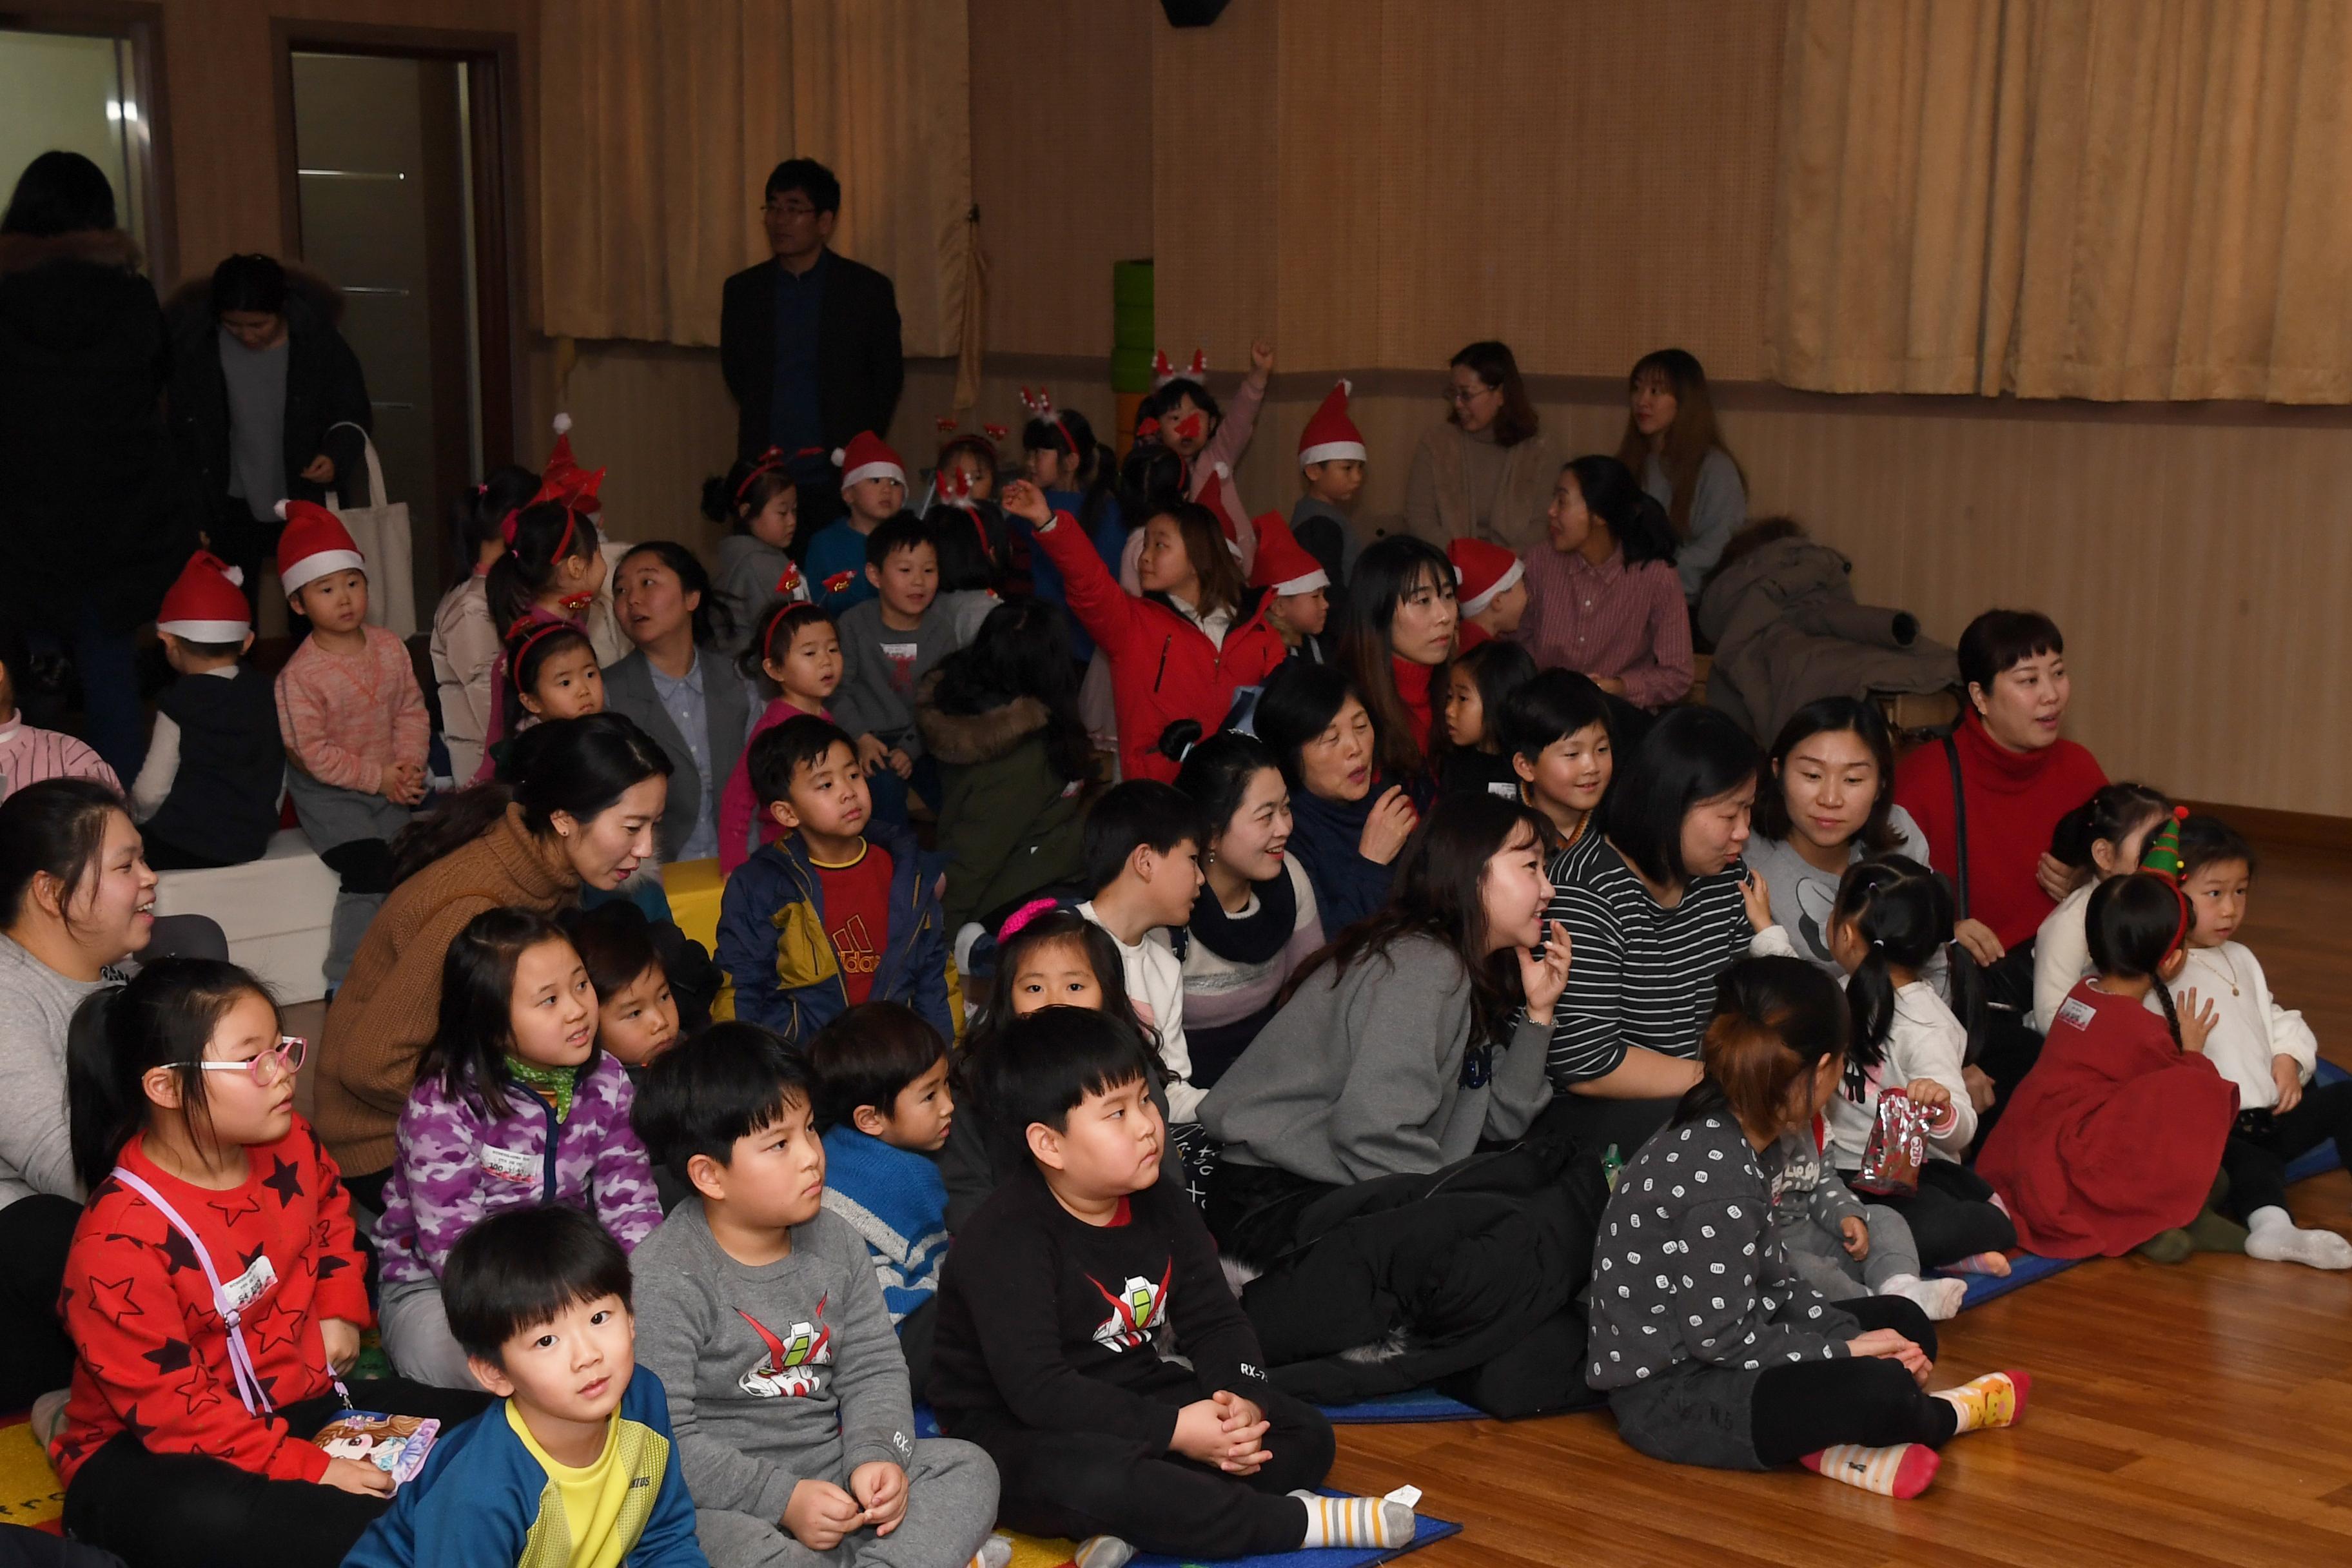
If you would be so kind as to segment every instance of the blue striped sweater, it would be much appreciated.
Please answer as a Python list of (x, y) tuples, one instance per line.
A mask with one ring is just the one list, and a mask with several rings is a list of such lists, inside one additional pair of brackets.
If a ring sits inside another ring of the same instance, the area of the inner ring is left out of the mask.
[(823, 1205), (849, 1224), (866, 1242), (894, 1327), (935, 1295), (949, 1241), (945, 1220), (948, 1192), (933, 1160), (842, 1124), (823, 1135), (828, 1162)]

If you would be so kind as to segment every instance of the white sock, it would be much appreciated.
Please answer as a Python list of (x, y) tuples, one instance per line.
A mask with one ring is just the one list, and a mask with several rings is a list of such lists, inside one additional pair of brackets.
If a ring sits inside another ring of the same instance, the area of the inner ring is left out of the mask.
[(2264, 1260), (2297, 1262), (2321, 1269), (2352, 1269), (2352, 1243), (2332, 1230), (2297, 1227), (2286, 1210), (2274, 1205), (2255, 1210), (2249, 1217), (2245, 1251), (2247, 1256)]
[(999, 1533), (992, 1533), (975, 1552), (966, 1568), (1007, 1568), (1013, 1555), (1013, 1544), (1009, 1537)]
[(1307, 1527), (1301, 1549), (1338, 1547), (1395, 1548), (1411, 1544), (1417, 1530), (1414, 1510), (1421, 1495), (1417, 1489), (1404, 1486), (1381, 1498), (1358, 1497), (1327, 1497), (1303, 1489), (1288, 1494), (1300, 1500), (1307, 1512)]
[(1080, 1543), (1072, 1557), (1072, 1568), (1121, 1568), (1135, 1555), (1135, 1547), (1115, 1536), (1097, 1535)]
[(1966, 1296), (1967, 1281), (1959, 1279), (1925, 1279), (1916, 1275), (1904, 1275), (1890, 1278), (1882, 1284), (1877, 1292), (1880, 1296), (1901, 1297), (1916, 1302), (1931, 1321), (1947, 1321), (1956, 1316)]

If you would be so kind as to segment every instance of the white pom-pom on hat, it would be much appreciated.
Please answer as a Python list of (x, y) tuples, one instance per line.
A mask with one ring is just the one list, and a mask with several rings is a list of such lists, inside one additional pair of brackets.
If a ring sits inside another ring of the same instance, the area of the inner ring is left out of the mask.
[(830, 460), (836, 468), (842, 467), (845, 462), (845, 448), (835, 448), (831, 452)]
[(234, 564), (222, 567), (221, 575), (233, 585), (242, 587), (245, 582), (245, 575), (241, 568)]
[(554, 433), (559, 436), (567, 434), (572, 426), (573, 421), (568, 412), (560, 412), (555, 415), (551, 423)]
[(1352, 396), (1352, 379), (1344, 377), (1339, 379), (1338, 384), (1345, 395)]
[(282, 521), (288, 519), (288, 501), (282, 498), (274, 504), (273, 509), (274, 515)]

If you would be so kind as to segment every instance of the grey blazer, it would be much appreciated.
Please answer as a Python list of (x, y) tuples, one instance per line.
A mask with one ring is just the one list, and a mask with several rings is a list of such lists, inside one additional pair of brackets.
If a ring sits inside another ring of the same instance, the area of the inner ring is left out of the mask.
[[(673, 764), (667, 806), (656, 831), (662, 858), (668, 863), (690, 836), (706, 796), (705, 782), (681, 733), (660, 701), (646, 655), (637, 649), (603, 670), (606, 709), (628, 717), (660, 746)], [(709, 648), (698, 648), (709, 731), (708, 750), (718, 776), (709, 784), (708, 797), (714, 805), (742, 752), (751, 720), (749, 693), (731, 664)]]

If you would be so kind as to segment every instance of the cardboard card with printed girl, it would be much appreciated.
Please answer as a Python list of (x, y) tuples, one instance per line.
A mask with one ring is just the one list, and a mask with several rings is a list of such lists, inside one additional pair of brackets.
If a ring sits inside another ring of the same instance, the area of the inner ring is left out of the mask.
[(372, 1464), (392, 1477), (395, 1489), (419, 1474), (441, 1427), (438, 1419), (350, 1410), (337, 1416), (313, 1436), (312, 1441), (331, 1457), (354, 1459)]

